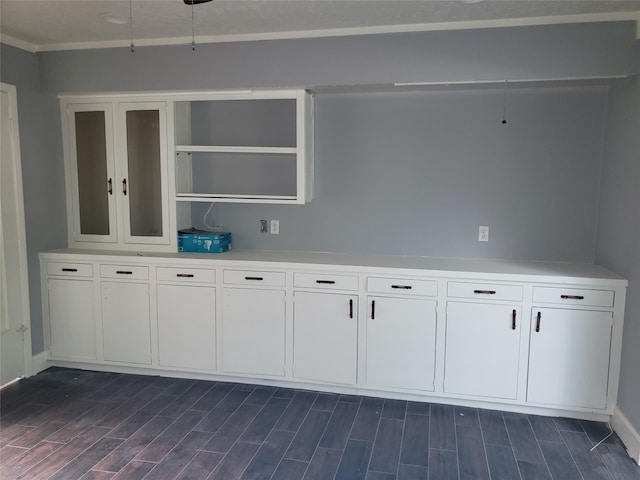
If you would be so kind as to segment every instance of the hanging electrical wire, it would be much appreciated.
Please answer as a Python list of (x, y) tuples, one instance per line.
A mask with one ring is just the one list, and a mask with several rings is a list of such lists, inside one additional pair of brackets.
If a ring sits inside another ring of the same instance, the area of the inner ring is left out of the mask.
[(130, 13), (130, 17), (129, 21), (130, 25), (130, 51), (133, 53), (135, 50), (134, 42), (133, 37), (133, 22), (132, 5), (132, 1), (134, 0), (129, 0)]

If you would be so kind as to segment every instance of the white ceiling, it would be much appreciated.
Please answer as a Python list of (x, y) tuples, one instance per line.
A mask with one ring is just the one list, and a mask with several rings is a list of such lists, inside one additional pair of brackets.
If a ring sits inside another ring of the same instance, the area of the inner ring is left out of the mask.
[[(391, 32), (492, 27), (557, 23), (629, 20), (640, 21), (640, 0), (366, 0), (216, 0), (193, 7), (193, 31), (197, 43)], [(190, 44), (192, 39), (192, 8), (180, 0), (131, 0), (88, 0), (0, 0), (0, 33), (2, 42), (31, 51), (129, 46), (132, 32), (135, 46), (167, 44)]]

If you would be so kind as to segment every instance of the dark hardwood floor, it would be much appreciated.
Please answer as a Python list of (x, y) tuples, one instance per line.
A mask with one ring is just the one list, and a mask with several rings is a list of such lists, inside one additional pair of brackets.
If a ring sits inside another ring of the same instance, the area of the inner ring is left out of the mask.
[(615, 434), (591, 453), (589, 449), (610, 432), (606, 424), (440, 405), (248, 385), (50, 368), (38, 375), (1, 390), (0, 473), (1, 479), (215, 479), (422, 480), (435, 480), (640, 479), (640, 467), (630, 459)]

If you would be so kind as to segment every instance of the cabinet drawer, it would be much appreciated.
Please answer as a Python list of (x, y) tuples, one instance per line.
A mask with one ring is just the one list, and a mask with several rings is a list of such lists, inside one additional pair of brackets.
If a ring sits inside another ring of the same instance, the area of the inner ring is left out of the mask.
[(462, 298), (495, 300), (516, 301), (522, 301), (523, 297), (523, 286), (517, 285), (487, 284), (483, 283), (449, 282), (448, 284), (447, 295), (450, 297)]
[(117, 278), (128, 279), (147, 280), (149, 277), (147, 266), (114, 265), (100, 265), (100, 272), (101, 278)]
[(407, 295), (413, 295), (436, 296), (438, 288), (437, 281), (390, 278), (368, 277), (367, 282), (367, 291), (373, 293), (391, 293)]
[(358, 290), (358, 277), (354, 276), (327, 274), (301, 273), (294, 273), (294, 287), (330, 289), (345, 290)]
[(223, 275), (224, 284), (249, 285), (281, 286), (285, 285), (285, 272), (246, 271), (244, 270), (224, 270)]
[(215, 270), (208, 269), (188, 268), (164, 267), (158, 267), (156, 270), (156, 279), (160, 281), (194, 282), (209, 283), (215, 283)]
[(50, 275), (76, 276), (77, 277), (93, 277), (93, 264), (52, 262), (47, 264), (47, 274)]
[(614, 291), (608, 290), (601, 290), (579, 289), (551, 287), (534, 287), (533, 292), (533, 301), (536, 303), (548, 303), (572, 305), (598, 306), (605, 307), (612, 307), (614, 303)]

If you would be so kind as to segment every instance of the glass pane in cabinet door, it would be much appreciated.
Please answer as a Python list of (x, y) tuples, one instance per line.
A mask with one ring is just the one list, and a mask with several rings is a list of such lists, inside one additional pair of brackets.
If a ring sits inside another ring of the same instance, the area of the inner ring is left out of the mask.
[(75, 128), (78, 184), (80, 223), (81, 234), (96, 235), (109, 235), (109, 212), (107, 184), (107, 158), (105, 124), (105, 113), (101, 111), (75, 112)]
[(160, 126), (159, 110), (131, 110), (126, 112), (128, 169), (128, 179), (127, 192), (129, 196), (130, 230), (132, 236), (161, 237), (163, 230), (162, 220)]

